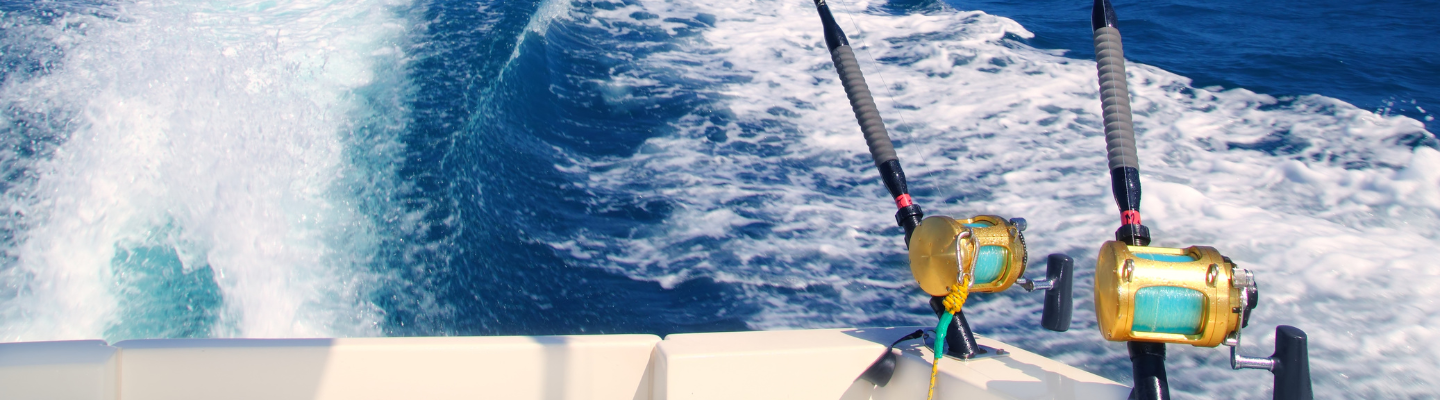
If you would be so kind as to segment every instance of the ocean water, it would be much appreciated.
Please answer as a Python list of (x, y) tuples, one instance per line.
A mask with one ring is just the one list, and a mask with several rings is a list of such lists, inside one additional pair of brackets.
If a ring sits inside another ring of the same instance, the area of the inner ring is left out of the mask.
[[(911, 281), (899, 232), (824, 48), (810, 1), (222, 1), (147, 1), (0, 1), (0, 326), (0, 340), (625, 333), (933, 324), (924, 295)], [(1145, 192), (1142, 210), (1159, 246), (1212, 245), (1255, 273), (1263, 294), (1242, 348), (1249, 355), (1269, 355), (1276, 324), (1306, 329), (1318, 397), (1419, 398), (1436, 396), (1439, 328), (1440, 162), (1434, 112), (1440, 105), (1437, 10), (1421, 2), (1115, 2), (1126, 44)], [(967, 315), (977, 331), (1123, 382), (1131, 380), (1124, 345), (1102, 341), (1095, 328), (1089, 267), (1118, 218), (1109, 194), (1088, 21), (1090, 2), (900, 1), (831, 0), (877, 96), (917, 201), (930, 215), (1027, 217), (1031, 253), (1066, 252), (1078, 261), (1075, 322), (1068, 333), (1040, 329), (1041, 296), (1018, 291), (973, 297)], [(1224, 349), (1170, 346), (1169, 371), (1176, 398), (1267, 398), (1269, 373), (1229, 370)]]

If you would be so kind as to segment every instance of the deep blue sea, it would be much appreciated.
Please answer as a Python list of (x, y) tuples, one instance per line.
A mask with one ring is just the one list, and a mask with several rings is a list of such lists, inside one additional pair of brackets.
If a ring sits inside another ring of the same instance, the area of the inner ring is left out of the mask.
[[(911, 280), (898, 228), (824, 47), (814, 6), (808, 0), (705, 2), (653, 0), (422, 0), (0, 1), (0, 341), (75, 339), (652, 333), (934, 324), (925, 296)], [(1307, 330), (1318, 397), (1423, 398), (1437, 395), (1440, 355), (1440, 265), (1440, 121), (1440, 4), (1422, 1), (1115, 1), (1129, 67), (1145, 189), (1143, 212), (1159, 246), (1212, 245), (1256, 273), (1263, 299), (1246, 333), (1245, 353), (1268, 356), (1276, 324)], [(1124, 344), (1105, 342), (1095, 331), (1089, 266), (1116, 221), (1105, 169), (1087, 1), (831, 0), (888, 122), (917, 203), (931, 215), (1026, 217), (1031, 254), (1066, 253), (1077, 259), (1076, 322), (1063, 335), (1039, 328), (1040, 296), (1017, 291), (975, 297), (967, 308), (976, 331), (1129, 384)], [(1230, 371), (1223, 349), (1170, 347), (1170, 374), (1177, 398), (1268, 398), (1269, 373)]]

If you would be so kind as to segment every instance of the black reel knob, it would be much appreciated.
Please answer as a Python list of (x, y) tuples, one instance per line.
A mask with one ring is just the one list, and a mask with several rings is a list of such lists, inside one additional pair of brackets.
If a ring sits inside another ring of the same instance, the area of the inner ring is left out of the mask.
[(1072, 289), (1073, 283), (1073, 259), (1063, 254), (1055, 253), (1047, 257), (1046, 278), (1041, 280), (1025, 280), (1019, 284), (1027, 291), (1033, 291), (1039, 289), (1045, 289), (1045, 297), (1041, 323), (1044, 328), (1058, 332), (1068, 331), (1072, 319), (1073, 305)]
[(1270, 358), (1275, 361), (1272, 371), (1274, 378), (1274, 385), (1273, 398), (1277, 400), (1309, 400), (1314, 399), (1309, 368), (1307, 335), (1301, 330), (1292, 326), (1281, 325), (1277, 327), (1276, 334), (1275, 353)]
[(1047, 280), (1052, 282), (1052, 287), (1046, 290), (1044, 306), (1042, 317), (1042, 326), (1047, 329), (1058, 332), (1067, 331), (1071, 323), (1073, 307), (1072, 289), (1073, 277), (1073, 259), (1063, 254), (1057, 254), (1047, 256)]

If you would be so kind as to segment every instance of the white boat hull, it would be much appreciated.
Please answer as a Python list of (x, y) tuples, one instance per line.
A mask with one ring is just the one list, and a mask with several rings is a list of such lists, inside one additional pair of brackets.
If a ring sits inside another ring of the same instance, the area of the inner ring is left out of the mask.
[[(297, 399), (549, 399), (601, 400), (801, 399), (846, 400), (923, 399), (929, 384), (930, 352), (918, 340), (901, 343), (894, 378), (883, 388), (857, 378), (894, 340), (918, 328), (910, 327), (676, 334), (661, 338), (649, 335), (290, 339), (178, 339), (122, 341), (111, 345), (99, 340), (0, 344), (0, 399)], [(978, 337), (981, 345), (1007, 350), (1004, 356), (967, 361), (943, 360), (935, 399), (1123, 399), (1129, 387), (1003, 343)]]

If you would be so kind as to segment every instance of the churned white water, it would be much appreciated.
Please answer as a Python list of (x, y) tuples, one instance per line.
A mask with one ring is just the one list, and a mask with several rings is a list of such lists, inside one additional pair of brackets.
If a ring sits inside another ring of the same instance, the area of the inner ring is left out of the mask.
[[(161, 309), (194, 317), (193, 336), (293, 337), (379, 335), (378, 311), (361, 297), (375, 277), (368, 270), (376, 233), (354, 199), (359, 187), (390, 179), (350, 163), (356, 150), (378, 155), (388, 142), (368, 137), (359, 121), (377, 118), (366, 97), (404, 92), (399, 67), (407, 27), (401, 1), (160, 1), (119, 2), (89, 14), (71, 14), (49, 23), (7, 21), (14, 29), (6, 40), (33, 40), (57, 54), (53, 68), (28, 75), (12, 74), (0, 88), (0, 102), (12, 110), (7, 126), (34, 126), (16, 118), (42, 116), (53, 124), (36, 129), (49, 150), (36, 155), (5, 154), (7, 164), (27, 171), (4, 200), (8, 222), (18, 227), (0, 274), (0, 341), (174, 336), (173, 327), (146, 325), (145, 314)], [(372, 148), (353, 149), (361, 141)]]
[[(1262, 300), (1245, 333), (1244, 354), (1269, 356), (1276, 324), (1294, 325), (1307, 331), (1317, 397), (1397, 398), (1433, 395), (1440, 350), (1427, 344), (1440, 338), (1440, 305), (1433, 300), (1440, 285), (1440, 218), (1440, 151), (1400, 145), (1427, 133), (1417, 120), (1379, 115), (1321, 95), (1279, 98), (1240, 89), (1222, 91), (1193, 87), (1188, 78), (1131, 62), (1129, 69), (1144, 188), (1142, 212), (1158, 246), (1211, 245), (1257, 275)], [(655, 68), (671, 68), (691, 81), (714, 82), (721, 107), (684, 118), (669, 135), (651, 139), (632, 157), (575, 160), (563, 170), (589, 176), (576, 184), (598, 193), (629, 190), (631, 181), (655, 185), (648, 195), (678, 205), (660, 230), (613, 238), (591, 231), (551, 246), (599, 267), (667, 285), (701, 277), (742, 284), (758, 311), (747, 323), (757, 329), (935, 323), (908, 272), (891, 202), (880, 184), (828, 56), (811, 1), (754, 1), (721, 2), (639, 1), (591, 16), (666, 29), (681, 29), (691, 20), (711, 21), (700, 36), (681, 39), (676, 50), (634, 61)], [(1064, 334), (1038, 328), (1041, 295), (1016, 292), (979, 297), (967, 307), (970, 323), (980, 332), (1116, 379), (1128, 380), (1129, 364), (1123, 343), (1106, 343), (1096, 330), (1091, 288), (1096, 251), (1118, 225), (1105, 165), (1094, 62), (1018, 42), (1032, 35), (1014, 21), (976, 11), (943, 10), (923, 15), (887, 15), (874, 1), (830, 2), (856, 50), (889, 126), (916, 201), (931, 215), (967, 216), (981, 213), (1027, 218), (1033, 272), (1045, 253), (1064, 252), (1077, 260), (1075, 325)], [(1271, 379), (1267, 371), (1230, 371), (1225, 348), (1170, 346), (1169, 371), (1176, 398), (1268, 398)], [(615, 83), (659, 87), (663, 82), (617, 79)]]

